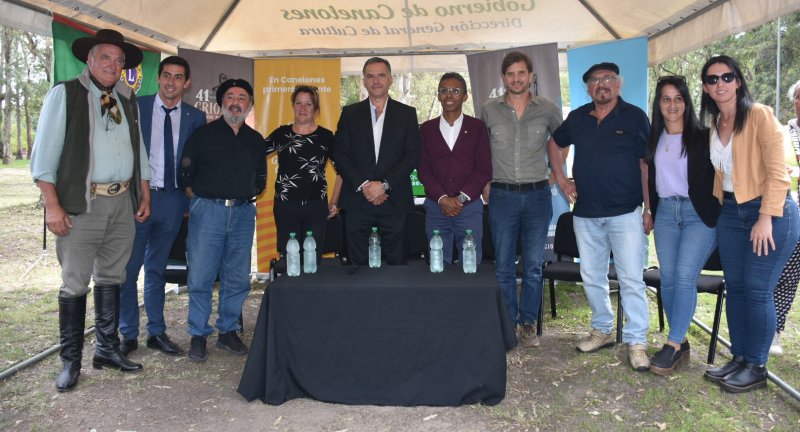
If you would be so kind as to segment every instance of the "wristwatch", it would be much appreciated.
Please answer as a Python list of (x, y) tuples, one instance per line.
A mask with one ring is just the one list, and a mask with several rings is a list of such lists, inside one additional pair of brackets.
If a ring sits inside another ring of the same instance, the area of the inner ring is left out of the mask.
[(652, 213), (650, 208), (649, 207), (645, 207), (644, 210), (645, 213), (651, 216), (652, 216)]
[(384, 180), (382, 182), (382, 186), (384, 190), (384, 191), (388, 193), (390, 189), (390, 185), (389, 185), (388, 181)]

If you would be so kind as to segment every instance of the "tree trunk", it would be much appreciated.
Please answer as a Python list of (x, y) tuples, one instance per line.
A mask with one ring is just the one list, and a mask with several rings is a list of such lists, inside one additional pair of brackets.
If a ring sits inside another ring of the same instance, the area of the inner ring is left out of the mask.
[(11, 120), (12, 111), (11, 100), (12, 93), (11, 86), (12, 71), (11, 64), (11, 55), (13, 48), (13, 30), (6, 26), (2, 26), (2, 36), (1, 40), (3, 52), (3, 66), (2, 70), (3, 72), (4, 92), (6, 96), (3, 102), (3, 124), (2, 139), (0, 139), (0, 154), (3, 164), (10, 164), (10, 156)]

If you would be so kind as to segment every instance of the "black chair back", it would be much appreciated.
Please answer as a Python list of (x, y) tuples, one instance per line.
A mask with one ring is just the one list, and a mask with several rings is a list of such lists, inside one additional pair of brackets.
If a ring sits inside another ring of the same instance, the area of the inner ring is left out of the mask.
[(704, 270), (715, 271), (722, 271), (722, 267), (718, 248), (716, 248), (709, 257), (705, 264), (703, 268)]
[(573, 218), (573, 212), (566, 212), (561, 215), (557, 222), (554, 240), (554, 251), (560, 260), (562, 254), (574, 258), (580, 258), (574, 229)]

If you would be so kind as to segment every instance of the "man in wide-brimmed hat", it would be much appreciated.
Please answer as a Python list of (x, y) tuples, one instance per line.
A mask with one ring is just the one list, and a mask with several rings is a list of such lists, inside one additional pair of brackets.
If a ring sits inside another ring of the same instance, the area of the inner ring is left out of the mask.
[(119, 351), (118, 324), (119, 285), (125, 281), (125, 268), (130, 255), (135, 232), (134, 220), (142, 222), (150, 216), (149, 171), (147, 156), (140, 135), (138, 107), (134, 93), (120, 78), (122, 69), (136, 67), (142, 60), (142, 52), (114, 30), (102, 29), (95, 36), (77, 39), (72, 46), (73, 55), (88, 65), (77, 78), (57, 84), (47, 93), (42, 109), (31, 161), (32, 177), (42, 192), (48, 229), (56, 235), (57, 256), (62, 269), (62, 283), (59, 296), (59, 320), (63, 369), (55, 381), (58, 391), (68, 391), (76, 386), (80, 373), (89, 278), (94, 280), (96, 344), (93, 366), (98, 369), (106, 367), (128, 372), (141, 371), (142, 365), (128, 361)]

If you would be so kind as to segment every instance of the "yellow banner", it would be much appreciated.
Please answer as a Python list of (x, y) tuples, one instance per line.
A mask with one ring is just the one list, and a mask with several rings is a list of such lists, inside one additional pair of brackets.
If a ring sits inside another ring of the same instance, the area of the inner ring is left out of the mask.
[[(291, 100), (291, 95), (296, 85), (310, 85), (318, 88), (320, 99), (320, 113), (316, 123), (335, 132), (340, 112), (340, 86), (341, 68), (339, 59), (265, 59), (254, 61), (255, 80), (254, 85), (256, 128), (266, 137), (279, 126), (292, 123), (294, 115)], [(278, 256), (276, 242), (277, 236), (274, 222), (273, 207), (278, 165), (278, 158), (276, 152), (268, 155), (269, 170), (266, 190), (257, 200), (257, 222), (256, 226), (257, 256), (257, 267), (259, 272), (267, 272), (269, 268), (269, 261)], [(328, 190), (332, 192), (335, 179), (335, 173), (329, 164), (326, 174), (329, 186)]]

